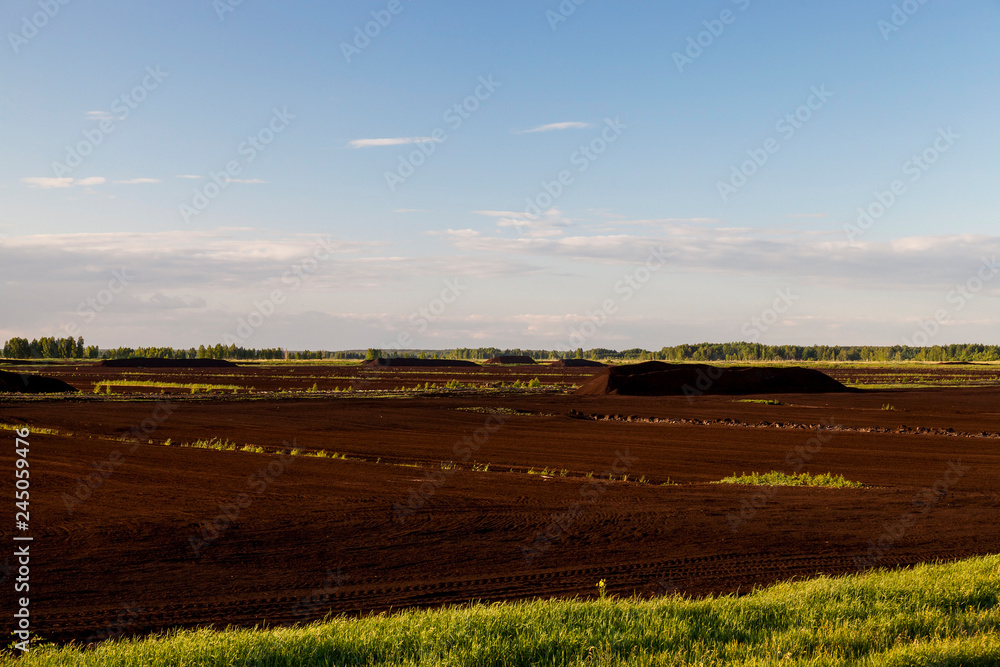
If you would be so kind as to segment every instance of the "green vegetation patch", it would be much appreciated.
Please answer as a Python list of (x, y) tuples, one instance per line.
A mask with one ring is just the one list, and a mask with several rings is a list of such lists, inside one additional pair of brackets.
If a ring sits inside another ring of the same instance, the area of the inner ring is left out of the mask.
[(464, 411), (482, 414), (514, 416), (529, 416), (533, 414), (529, 411), (525, 411), (512, 408), (498, 407), (470, 406), (472, 407), (464, 407), (454, 408), (458, 411)]
[(100, 393), (102, 389), (109, 394), (112, 387), (144, 387), (160, 389), (164, 388), (177, 389), (189, 389), (192, 394), (202, 391), (224, 390), (229, 391), (251, 390), (253, 389), (239, 385), (225, 384), (185, 383), (133, 380), (106, 380), (94, 384), (94, 394)]
[[(240, 450), (249, 451), (257, 451), (257, 449), (250, 449), (254, 445), (246, 445), (240, 446), (230, 440), (221, 438), (214, 437), (209, 439), (200, 439), (193, 442), (187, 442), (176, 445), (180, 447), (210, 449), (220, 451), (236, 451)], [(169, 439), (163, 443), (166, 446), (172, 446), (172, 440)], [(264, 448), (259, 448), (262, 452)]]
[(26, 424), (19, 425), (0, 423), (0, 430), (4, 430), (15, 431), (27, 428), (32, 435), (44, 435), (70, 437), (74, 435), (72, 432), (63, 432), (53, 429), (41, 427), (36, 427)]
[(847, 480), (841, 475), (835, 475), (828, 473), (817, 475), (812, 475), (808, 473), (800, 473), (789, 475), (782, 472), (772, 471), (764, 474), (757, 473), (734, 475), (714, 483), (720, 483), (750, 485), (785, 486), (800, 486), (846, 488), (855, 488), (864, 487), (861, 483)]
[(120, 639), (102, 643), (92, 650), (38, 646), (15, 663), (21, 667), (65, 665), (221, 666), (334, 665), (471, 665), (490, 667), (538, 665), (675, 665), (750, 666), (899, 667), (914, 665), (983, 666), (1000, 664), (1000, 556), (987, 556), (950, 564), (920, 565), (908, 570), (783, 583), (739, 597), (729, 596), (693, 600), (675, 596), (648, 600), (616, 598), (613, 578), (599, 583), (600, 598), (593, 601), (540, 601), (488, 604), (377, 615), (359, 619), (339, 618), (302, 627), (261, 630), (184, 630), (141, 639)]
[(769, 405), (779, 406), (784, 404), (776, 399), (738, 399), (733, 402), (742, 403), (749, 403)]

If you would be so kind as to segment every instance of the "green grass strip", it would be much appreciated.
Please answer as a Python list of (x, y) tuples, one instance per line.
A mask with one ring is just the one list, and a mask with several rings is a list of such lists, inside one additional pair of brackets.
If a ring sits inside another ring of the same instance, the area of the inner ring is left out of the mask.
[(764, 474), (755, 473), (736, 475), (724, 478), (714, 483), (740, 484), (745, 485), (792, 486), (828, 487), (835, 488), (859, 488), (864, 486), (863, 484), (845, 479), (842, 475), (834, 475), (830, 473), (812, 475), (808, 473), (788, 474), (776, 471), (772, 471)]
[(156, 381), (126, 380), (106, 380), (94, 384), (94, 393), (99, 393), (102, 389), (107, 393), (111, 387), (140, 387), (188, 389), (194, 394), (198, 391), (227, 390), (234, 391), (252, 389), (241, 385), (223, 384), (189, 383), (180, 383)]
[(24, 667), (59, 665), (185, 666), (450, 665), (501, 667), (536, 665), (620, 665), (838, 667), (897, 667), (920, 665), (979, 667), (1000, 664), (1000, 556), (989, 556), (948, 564), (922, 565), (907, 570), (783, 583), (741, 597), (632, 599), (605, 598), (593, 601), (542, 601), (470, 605), (436, 610), (408, 611), (359, 619), (339, 618), (306, 626), (265, 630), (176, 631), (142, 639), (110, 641), (86, 651), (73, 648), (39, 647), (14, 664)]

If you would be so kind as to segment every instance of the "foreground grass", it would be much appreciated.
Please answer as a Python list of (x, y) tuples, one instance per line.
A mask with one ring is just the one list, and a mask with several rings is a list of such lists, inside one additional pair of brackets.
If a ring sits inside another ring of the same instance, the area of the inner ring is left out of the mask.
[(144, 639), (109, 641), (89, 651), (42, 646), (14, 664), (27, 666), (70, 665), (218, 665), (458, 665), (504, 667), (527, 665), (745, 665), (898, 667), (920, 665), (975, 667), (1000, 664), (1000, 556), (988, 556), (945, 565), (922, 565), (909, 570), (784, 583), (744, 596), (692, 600), (676, 597), (651, 600), (544, 601), (483, 605), (381, 615), (358, 620), (337, 619), (302, 627), (266, 630), (180, 631)]
[(828, 473), (817, 475), (812, 475), (808, 473), (788, 474), (776, 471), (772, 471), (764, 474), (756, 473), (729, 476), (715, 483), (721, 483), (751, 485), (786, 486), (806, 486), (840, 488), (861, 488), (863, 484), (845, 479), (842, 475), (835, 475)]

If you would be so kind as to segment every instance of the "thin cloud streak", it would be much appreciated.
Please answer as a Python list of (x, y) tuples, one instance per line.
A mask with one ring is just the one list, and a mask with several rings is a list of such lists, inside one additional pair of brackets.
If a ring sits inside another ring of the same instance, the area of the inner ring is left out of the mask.
[(561, 122), (542, 125), (525, 130), (515, 131), (515, 134), (523, 134), (565, 130), (570, 129), (584, 129), (594, 127), (591, 123), (575, 121), (569, 122)]
[(387, 138), (359, 139), (348, 142), (348, 146), (354, 148), (362, 148), (392, 146), (434, 142), (435, 140), (430, 137), (400, 137), (398, 138)]
[(26, 177), (20, 179), (21, 182), (35, 189), (62, 189), (74, 187), (85, 187), (103, 184), (107, 181), (104, 177), (91, 177), (80, 179), (76, 179), (69, 177)]

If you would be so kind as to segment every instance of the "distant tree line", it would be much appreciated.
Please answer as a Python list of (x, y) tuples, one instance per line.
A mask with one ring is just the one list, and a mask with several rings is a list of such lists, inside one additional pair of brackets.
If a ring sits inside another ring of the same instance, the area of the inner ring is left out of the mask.
[(200, 345), (198, 348), (178, 349), (167, 347), (142, 347), (138, 348), (122, 347), (102, 351), (101, 358), (108, 359), (121, 359), (139, 357), (146, 357), (172, 359), (220, 359), (243, 360), (268, 359), (285, 359), (285, 351), (279, 348), (259, 349), (250, 349), (239, 347), (234, 344), (228, 345), (217, 344), (213, 346)]
[(976, 361), (1000, 361), (1000, 346), (977, 344), (957, 344), (926, 347), (890, 346), (799, 346), (791, 345), (771, 346), (755, 343), (737, 342), (722, 344), (707, 343), (662, 348), (655, 358), (663, 360), (692, 361), (854, 361), (877, 362), (912, 361), (936, 362), (953, 361), (965, 362)]
[(39, 358), (99, 358), (99, 350), (97, 346), (85, 346), (82, 336), (75, 339), (71, 337), (62, 338), (48, 337), (31, 340), (24, 338), (14, 337), (5, 342), (2, 355), (6, 358), (26, 359)]
[(481, 361), (500, 356), (526, 356), (538, 360), (578, 358), (620, 362), (653, 360), (672, 361), (841, 361), (884, 362), (909, 361), (940, 362), (1000, 361), (1000, 345), (960, 344), (924, 347), (890, 346), (801, 346), (791, 345), (771, 346), (748, 342), (690, 344), (661, 348), (658, 352), (636, 347), (620, 351), (604, 348), (568, 351), (486, 347), (439, 350), (395, 350), (289, 351), (279, 348), (254, 349), (220, 344), (187, 348), (153, 347), (100, 349), (96, 346), (86, 346), (83, 339), (45, 337), (29, 341), (25, 338), (12, 338), (3, 345), (3, 357), (10, 359), (48, 358), (59, 359), (117, 359), (139, 357), (183, 359), (271, 360), (278, 359), (315, 360), (363, 360), (382, 356), (424, 358), (446, 358)]

